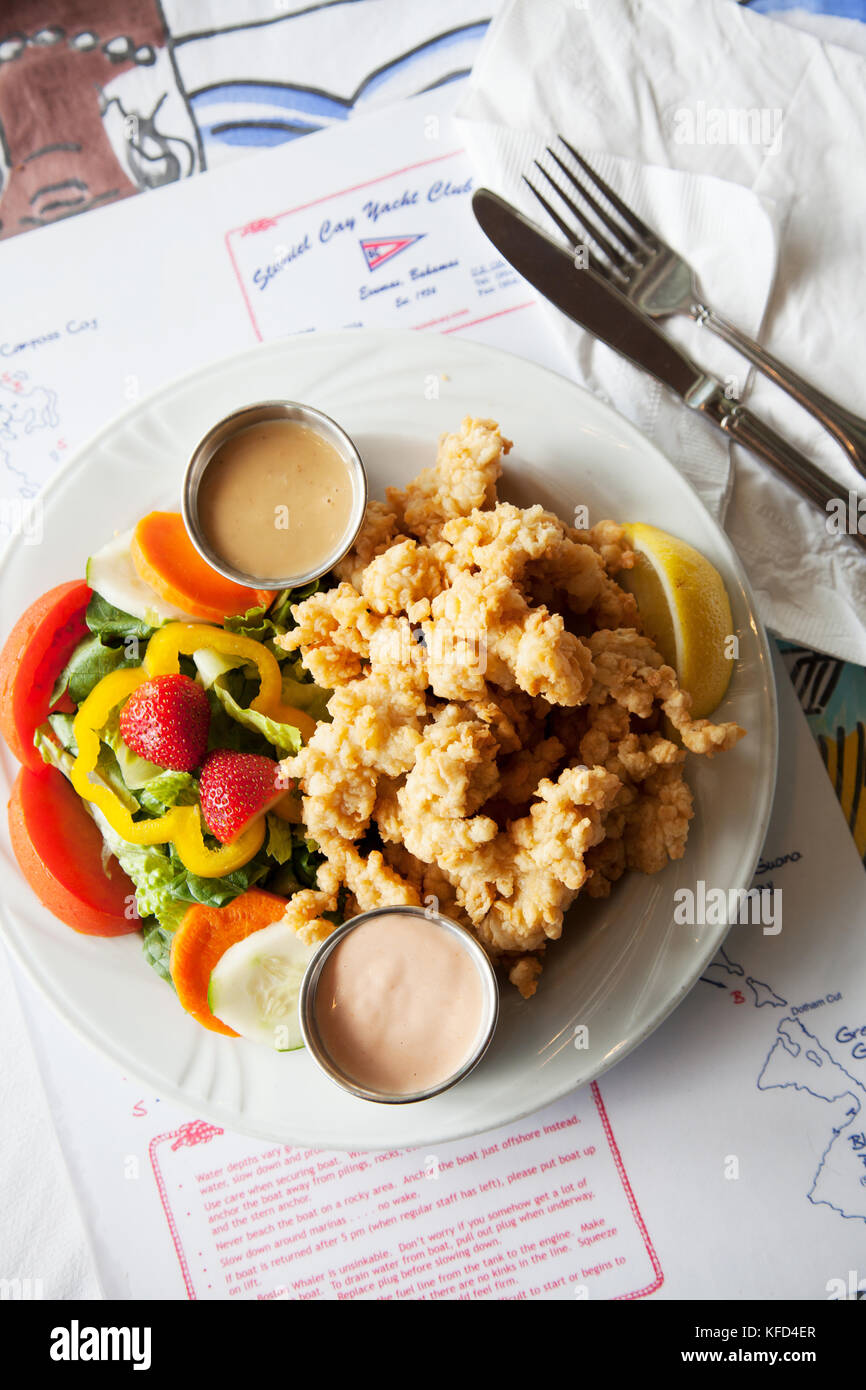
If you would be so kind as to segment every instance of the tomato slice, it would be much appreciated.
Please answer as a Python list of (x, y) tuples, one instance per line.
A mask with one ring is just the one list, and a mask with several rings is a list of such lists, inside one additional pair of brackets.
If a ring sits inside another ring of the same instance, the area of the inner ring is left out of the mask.
[(57, 678), (77, 645), (88, 633), (84, 615), (93, 591), (83, 580), (74, 580), (52, 589), (30, 606), (15, 625), (0, 655), (0, 729), (12, 753), (25, 766), (38, 772), (44, 765), (32, 739), (51, 709), (51, 694)]
[(103, 868), (103, 841), (100, 832), (67, 779), (55, 768), (43, 764), (38, 773), (24, 767), (19, 771), (9, 804), (9, 826), (12, 846), (21, 869), (33, 891), (46, 908), (67, 925), (80, 933), (101, 936), (115, 936), (135, 932), (140, 924), (135, 908), (135, 886), (112, 857)]

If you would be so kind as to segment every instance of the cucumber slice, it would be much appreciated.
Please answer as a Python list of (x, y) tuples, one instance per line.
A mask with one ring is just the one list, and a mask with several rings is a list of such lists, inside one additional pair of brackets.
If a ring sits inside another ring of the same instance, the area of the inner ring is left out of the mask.
[(304, 1045), (298, 1019), (298, 1005), (301, 981), (315, 948), (306, 945), (286, 923), (279, 921), (232, 945), (222, 956), (210, 976), (207, 1004), (216, 1017), (247, 1039), (283, 1051), (296, 1050)]
[(86, 571), (86, 583), (109, 603), (122, 611), (155, 627), (170, 621), (196, 622), (201, 621), (162, 599), (136, 572), (129, 547), (134, 533), (130, 530), (116, 537), (88, 560)]

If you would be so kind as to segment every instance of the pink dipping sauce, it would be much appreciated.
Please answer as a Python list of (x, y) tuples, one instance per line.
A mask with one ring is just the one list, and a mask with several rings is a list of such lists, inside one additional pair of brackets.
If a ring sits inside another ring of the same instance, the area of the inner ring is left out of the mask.
[(315, 1016), (321, 1042), (337, 1069), (365, 1090), (402, 1095), (425, 1091), (441, 1084), (459, 1070), (476, 1048), (484, 1018), (485, 998), (482, 977), (469, 952), (451, 932), (431, 920), (406, 914), (384, 913), (349, 932), (326, 959), (316, 990)]

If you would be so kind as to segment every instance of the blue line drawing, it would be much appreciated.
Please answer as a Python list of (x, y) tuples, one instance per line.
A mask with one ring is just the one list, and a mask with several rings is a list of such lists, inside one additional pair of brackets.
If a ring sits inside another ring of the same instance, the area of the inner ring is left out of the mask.
[(761, 1007), (768, 1004), (772, 1007), (787, 1007), (787, 1001), (774, 992), (770, 986), (747, 975), (746, 983), (752, 991), (756, 1007)]
[(864, 1114), (866, 1088), (839, 1063), (799, 1019), (787, 1017), (779, 1021), (776, 1037), (757, 1078), (758, 1090), (795, 1088), (831, 1105), (849, 1100), (843, 1112), (843, 1121), (832, 1125), (831, 1138), (822, 1153), (807, 1196), (812, 1205), (827, 1205), (847, 1219), (866, 1219), (866, 1135), (854, 1131), (855, 1121)]
[(793, 9), (801, 9), (812, 13), (823, 14), (862, 21), (866, 19), (866, 0), (748, 0), (748, 7), (758, 13), (771, 14), (775, 12)]
[[(806, 1197), (814, 1205), (827, 1205), (847, 1219), (866, 1219), (866, 1130), (855, 1133), (855, 1121), (866, 1116), (866, 1087), (846, 1070), (797, 1018), (789, 1016), (779, 1020), (773, 1042), (761, 1068), (756, 1084), (759, 1090), (794, 1088), (834, 1106), (849, 1101), (832, 1125), (830, 1139), (822, 1153)], [(701, 980), (727, 991), (734, 980), (744, 976), (756, 1007), (786, 1008), (788, 1003), (767, 984), (750, 975), (721, 948)]]
[[(365, 76), (352, 93), (342, 94), (310, 86), (269, 79), (233, 79), (190, 90), (187, 95), (189, 108), (204, 141), (247, 146), (277, 145), (348, 119), (356, 109), (374, 100), (386, 99), (389, 87), (398, 95), (405, 95), (406, 75), (426, 64), (429, 75), (431, 62), (452, 50), (459, 49), (458, 66), (437, 74), (414, 90), (416, 94), (431, 91), (468, 75), (477, 48), (490, 22), (485, 20), (468, 23), (437, 35), (386, 62)], [(209, 112), (218, 107), (221, 119), (209, 119)]]
[(722, 988), (727, 988), (727, 981), (723, 978), (716, 978), (717, 975), (723, 977), (742, 977), (745, 973), (742, 966), (729, 958), (722, 946), (716, 956), (700, 979), (704, 982), (716, 985)]

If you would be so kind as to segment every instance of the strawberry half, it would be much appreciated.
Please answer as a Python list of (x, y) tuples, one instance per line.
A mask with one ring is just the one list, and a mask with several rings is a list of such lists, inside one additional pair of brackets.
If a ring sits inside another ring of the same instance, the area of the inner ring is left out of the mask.
[(190, 678), (182, 674), (173, 674), (146, 681), (135, 690), (121, 710), (119, 719), (120, 733), (126, 745), (141, 757), (160, 766), (174, 771), (189, 772), (201, 764), (206, 754), (210, 721), (210, 708), (204, 689)]
[(221, 843), (231, 843), (254, 820), (262, 815), (286, 794), (287, 786), (278, 784), (279, 765), (267, 757), (222, 749), (213, 751), (207, 758), (200, 774), (200, 797), (201, 811), (208, 828)]

